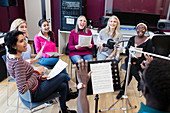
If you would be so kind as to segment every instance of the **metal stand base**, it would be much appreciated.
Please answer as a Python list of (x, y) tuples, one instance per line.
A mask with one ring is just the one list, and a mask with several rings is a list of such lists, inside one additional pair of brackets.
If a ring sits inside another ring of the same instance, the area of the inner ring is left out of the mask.
[[(128, 98), (128, 96), (123, 95), (122, 98), (121, 98), (118, 100), (107, 109), (99, 110), (99, 112), (106, 111), (114, 110), (121, 109), (123, 112), (124, 110), (124, 113), (128, 112), (128, 109), (134, 109), (138, 107), (136, 106), (132, 106)], [(113, 107), (119, 102), (123, 97), (123, 101), (126, 103), (126, 107), (123, 105), (122, 107), (112, 108)], [(129, 107), (128, 105), (129, 103)]]

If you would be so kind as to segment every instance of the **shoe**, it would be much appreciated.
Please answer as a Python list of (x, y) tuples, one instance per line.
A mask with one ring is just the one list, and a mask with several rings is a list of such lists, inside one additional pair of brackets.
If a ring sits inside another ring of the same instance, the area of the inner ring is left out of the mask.
[(120, 91), (118, 95), (117, 94), (116, 99), (118, 99), (118, 100), (122, 97), (123, 93), (123, 91)]
[(76, 92), (71, 92), (67, 94), (66, 101), (69, 101), (70, 99), (74, 99), (78, 97), (78, 93)]
[(62, 113), (78, 113), (74, 110), (68, 110), (68, 107), (64, 109), (61, 109)]

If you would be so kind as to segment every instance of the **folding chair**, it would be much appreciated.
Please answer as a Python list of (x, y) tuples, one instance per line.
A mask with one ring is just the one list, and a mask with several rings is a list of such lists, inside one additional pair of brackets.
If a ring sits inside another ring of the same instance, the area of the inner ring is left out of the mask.
[[(31, 113), (42, 109), (50, 106), (51, 105), (47, 105), (47, 106), (36, 109), (36, 107), (37, 107), (52, 100), (56, 98), (59, 98), (60, 96), (59, 92), (56, 92), (50, 95), (50, 96), (43, 100), (38, 102), (32, 102), (32, 99), (30, 90), (29, 90), (23, 94), (20, 94), (18, 91), (19, 97), (21, 101), (28, 110), (30, 110)], [(18, 113), (19, 105), (19, 100), (18, 98), (17, 107), (17, 113)]]

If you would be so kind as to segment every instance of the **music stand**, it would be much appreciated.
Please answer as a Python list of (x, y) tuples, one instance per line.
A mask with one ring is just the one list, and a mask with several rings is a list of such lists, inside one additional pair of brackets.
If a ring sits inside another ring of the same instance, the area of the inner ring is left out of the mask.
[[(131, 105), (129, 99), (128, 101), (128, 97), (126, 93), (127, 89), (127, 88), (129, 77), (131, 64), (132, 52), (133, 51), (130, 47), (129, 52), (129, 54), (128, 65), (126, 79), (125, 87), (124, 94), (122, 97), (123, 99), (123, 103), (122, 107), (115, 108), (111, 108), (115, 105), (116, 105), (116, 104), (121, 98), (118, 100), (107, 109), (99, 110), (99, 112), (112, 110), (119, 109), (123, 110), (124, 112), (128, 111), (128, 108), (132, 108), (133, 110), (133, 108), (137, 108), (137, 106), (133, 106)], [(128, 107), (127, 103), (127, 101), (130, 106)], [(125, 105), (126, 102), (126, 107)]]
[[(88, 71), (90, 71), (90, 64), (102, 63), (111, 62), (111, 66), (112, 74), (113, 83), (114, 91), (120, 91), (121, 90), (120, 81), (119, 73), (118, 68), (118, 61), (114, 59), (110, 59), (112, 60), (107, 60), (93, 61), (89, 61), (88, 64)], [(91, 77), (87, 85), (87, 93), (88, 95), (92, 95), (93, 93), (92, 86)], [(99, 98), (98, 94), (96, 94), (95, 99), (95, 113), (99, 112), (98, 111), (98, 102)]]

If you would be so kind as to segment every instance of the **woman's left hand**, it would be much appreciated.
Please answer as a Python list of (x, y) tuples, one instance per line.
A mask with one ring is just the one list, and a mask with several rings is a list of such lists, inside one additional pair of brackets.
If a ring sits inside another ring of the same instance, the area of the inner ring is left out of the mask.
[(47, 80), (48, 77), (49, 79), (49, 76), (45, 75), (41, 77), (42, 82), (43, 81)]
[(92, 48), (92, 44), (91, 43), (88, 47), (88, 48)]
[(109, 56), (105, 59), (108, 60), (112, 59), (111, 58), (111, 56)]

